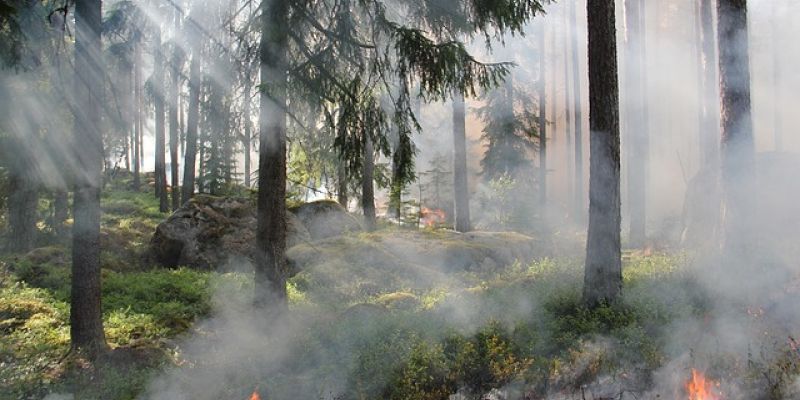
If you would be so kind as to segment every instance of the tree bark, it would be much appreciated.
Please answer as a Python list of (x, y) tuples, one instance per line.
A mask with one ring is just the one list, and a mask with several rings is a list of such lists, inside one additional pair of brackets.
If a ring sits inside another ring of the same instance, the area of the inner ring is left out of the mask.
[(627, 50), (626, 54), (627, 72), (626, 86), (627, 90), (627, 123), (629, 143), (628, 162), (628, 205), (630, 213), (629, 238), (631, 247), (642, 247), (646, 242), (646, 192), (649, 148), (647, 128), (644, 122), (645, 108), (644, 87), (645, 83), (644, 54), (644, 42), (645, 32), (643, 28), (644, 13), (642, 0), (626, 0), (626, 6)]
[(584, 196), (583, 135), (582, 88), (582, 78), (580, 70), (580, 60), (578, 52), (578, 21), (576, 8), (578, 0), (572, 0), (570, 6), (571, 28), (573, 45), (572, 50), (573, 99), (574, 115), (574, 197), (573, 203), (574, 207), (573, 213), (576, 222), (584, 223), (586, 210), (584, 204)]
[(7, 205), (8, 221), (8, 251), (15, 253), (24, 253), (34, 249), (37, 229), (36, 224), (37, 220), (38, 188), (32, 175), (31, 162), (27, 149), (23, 148), (24, 144), (16, 140), (17, 147), (15, 151), (17, 154), (13, 163), (9, 169), (9, 193)]
[(242, 139), (244, 150), (244, 185), (249, 188), (251, 184), (250, 174), (251, 176), (251, 149), (252, 137), (250, 120), (251, 106), (251, 92), (252, 82), (250, 74), (250, 68), (248, 65), (245, 80), (243, 98), (244, 105), (243, 106), (243, 134)]
[(154, 62), (153, 82), (155, 83), (156, 87), (154, 91), (155, 127), (155, 193), (159, 201), (159, 206), (160, 212), (165, 213), (169, 211), (169, 206), (167, 190), (166, 169), (165, 152), (166, 154), (165, 118), (163, 84), (164, 80), (164, 56), (161, 46), (161, 33), (160, 28), (156, 28), (156, 35), (153, 42)]
[(123, 83), (121, 111), (124, 125), (122, 132), (123, 136), (123, 147), (125, 167), (126, 171), (131, 171), (131, 147), (130, 145), (133, 134), (132, 109), (133, 95), (133, 67), (130, 58), (126, 55), (122, 64), (121, 69)]
[(539, 21), (539, 57), (538, 108), (539, 148), (539, 204), (543, 216), (546, 212), (547, 204), (547, 125), (546, 115), (547, 111), (546, 88), (545, 71), (546, 73), (545, 36), (545, 24)]
[(258, 308), (265, 309), (269, 306), (269, 314), (275, 315), (284, 312), (287, 308), (287, 295), (286, 286), (287, 272), (285, 255), (286, 245), (286, 88), (288, 65), (288, 25), (289, 7), (288, 0), (264, 1), (261, 19), (262, 34), (259, 53), (261, 81), (265, 88), (261, 90), (260, 99), (259, 134), (259, 163), (257, 209), (257, 253), (255, 271), (254, 305)]
[[(781, 106), (783, 103), (782, 77), (783, 73), (782, 65), (779, 57), (781, 53), (782, 36), (779, 31), (779, 24), (773, 22), (771, 25), (772, 47), (773, 45), (772, 58), (773, 67), (772, 72), (773, 88), (774, 92), (773, 97), (773, 123), (774, 149), (777, 153), (783, 151), (783, 116)], [(773, 0), (771, 5), (772, 21), (776, 21), (780, 14), (778, 8), (779, 4), (779, 0)]]
[(187, 202), (193, 197), (195, 185), (195, 176), (196, 159), (198, 140), (198, 131), (200, 96), (201, 85), (200, 64), (202, 55), (200, 47), (196, 43), (192, 48), (192, 58), (190, 64), (189, 89), (189, 100), (187, 120), (186, 139), (184, 161), (184, 175), (182, 189), (182, 202)]
[(135, 99), (134, 92), (134, 72), (133, 55), (128, 53), (124, 57), (123, 65), (124, 75), (124, 89), (122, 95), (123, 98), (122, 111), (124, 127), (125, 165), (127, 171), (132, 171), (132, 151), (135, 146), (134, 129), (134, 103)]
[(703, 154), (703, 162), (707, 165), (719, 166), (720, 109), (718, 69), (718, 61), (716, 45), (715, 24), (713, 9), (713, 0), (701, 0), (700, 14), (702, 30), (701, 42), (703, 61), (703, 88), (704, 92), (702, 99), (703, 121), (701, 136), (701, 150)]
[(57, 189), (54, 193), (54, 229), (59, 241), (62, 241), (67, 234), (65, 223), (68, 218), (68, 195), (66, 190), (62, 189)]
[(372, 142), (368, 135), (365, 132), (364, 141), (364, 146), (362, 178), (362, 207), (364, 218), (366, 231), (374, 231), (377, 225), (376, 220), (376, 213), (374, 201), (374, 150)]
[[(550, 111), (552, 119), (551, 124), (550, 135), (552, 140), (551, 144), (556, 145), (558, 129), (557, 121), (558, 117), (557, 110), (558, 103), (557, 98), (557, 63), (556, 50), (557, 24), (553, 22), (551, 30), (551, 36), (550, 40), (551, 44), (551, 77), (550, 100), (551, 104)], [(553, 146), (553, 150), (557, 147)], [(554, 157), (556, 160), (558, 157)]]
[(337, 192), (337, 202), (341, 205), (346, 209), (348, 208), (348, 200), (347, 175), (346, 164), (344, 160), (339, 159), (337, 169), (337, 183), (338, 187)]
[(103, 328), (101, 300), (100, 251), (100, 204), (102, 156), (103, 150), (100, 113), (103, 90), (103, 72), (102, 59), (95, 56), (101, 53), (101, 0), (77, 0), (75, 5), (76, 27), (75, 62), (76, 71), (75, 88), (76, 102), (74, 155), (79, 169), (75, 175), (74, 201), (73, 208), (74, 215), (72, 253), (72, 268), (70, 314), (70, 335), (72, 348), (86, 354), (93, 360), (107, 348)]
[(570, 36), (570, 30), (569, 15), (566, 2), (562, 9), (564, 19), (563, 34), (564, 32), (563, 53), (564, 67), (563, 71), (564, 83), (564, 112), (565, 126), (564, 130), (565, 140), (565, 158), (567, 165), (567, 172), (566, 176), (567, 186), (567, 204), (571, 203), (575, 197), (575, 191), (574, 174), (575, 166), (573, 158), (573, 135), (574, 131), (572, 123), (573, 99), (571, 99), (573, 93), (570, 90), (570, 83), (572, 76), (572, 72), (569, 67), (571, 54), (569, 48), (571, 43)]
[(137, 42), (134, 46), (134, 115), (134, 123), (133, 164), (133, 170), (134, 174), (133, 181), (133, 190), (139, 192), (141, 185), (140, 176), (141, 158), (141, 145), (142, 129), (143, 125), (142, 120), (142, 97), (141, 66), (142, 62), (141, 51), (141, 44)]
[(755, 227), (755, 155), (751, 109), (749, 53), (746, 0), (718, 0), (718, 30), (719, 62), (721, 97), (721, 158), (722, 164), (721, 177), (722, 191), (723, 255), (738, 265), (747, 264), (744, 260), (751, 260), (756, 248), (757, 236), (754, 231)]
[(392, 165), (392, 177), (389, 206), (390, 215), (400, 221), (402, 210), (402, 192), (404, 188), (404, 183), (400, 181), (399, 177), (400, 175), (400, 169), (399, 160), (402, 156), (402, 146), (398, 146), (393, 156)]
[[(171, 208), (174, 212), (180, 205), (179, 174), (179, 159), (178, 146), (179, 142), (178, 109), (178, 97), (180, 81), (179, 76), (183, 64), (181, 51), (176, 45), (172, 56), (171, 69), (170, 73), (171, 77), (169, 99), (169, 140), (171, 187)], [(174, 12), (174, 27), (176, 34), (180, 28), (180, 14), (177, 9)]]
[(586, 253), (583, 298), (586, 305), (591, 307), (616, 301), (622, 289), (620, 238), (620, 159), (619, 108), (615, 19), (615, 2), (604, 0), (587, 0), (588, 29), (590, 124), (591, 139), (590, 146), (590, 195), (588, 232)]
[(455, 230), (459, 232), (467, 232), (471, 230), (469, 203), (468, 174), (466, 156), (465, 100), (462, 94), (455, 94), (453, 98), (453, 119), (454, 155), (453, 159), (454, 163), (454, 199), (455, 221)]

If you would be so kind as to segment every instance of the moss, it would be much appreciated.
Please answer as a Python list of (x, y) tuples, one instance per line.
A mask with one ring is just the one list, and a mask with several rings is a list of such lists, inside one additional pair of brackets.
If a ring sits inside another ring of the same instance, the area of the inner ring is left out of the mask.
[(381, 295), (377, 297), (376, 302), (390, 309), (412, 310), (420, 306), (420, 302), (417, 296), (411, 293), (405, 292), (394, 292)]

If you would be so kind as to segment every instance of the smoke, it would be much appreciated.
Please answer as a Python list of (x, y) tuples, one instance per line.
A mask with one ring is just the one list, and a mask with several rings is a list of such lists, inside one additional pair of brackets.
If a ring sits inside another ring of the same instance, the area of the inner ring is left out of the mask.
[[(699, 221), (704, 233), (692, 237), (706, 246), (690, 246), (679, 280), (641, 288), (626, 288), (629, 297), (644, 296), (654, 303), (677, 306), (667, 324), (657, 328), (664, 354), (658, 369), (648, 379), (636, 366), (626, 366), (626, 378), (608, 373), (583, 385), (584, 392), (550, 393), (549, 399), (581, 398), (586, 392), (598, 396), (637, 392), (637, 398), (681, 398), (691, 368), (705, 371), (720, 383), (728, 398), (762, 398), (767, 393), (792, 399), (800, 390), (800, 382), (779, 366), (799, 362), (792, 339), (800, 329), (800, 320), (794, 311), (799, 295), (797, 254), (792, 248), (794, 207), (781, 199), (793, 199), (800, 195), (787, 172), (796, 170), (791, 161), (783, 162), (759, 156), (759, 232), (771, 232), (754, 264), (732, 265), (718, 258), (716, 248), (709, 246), (718, 220)], [(181, 349), (198, 360), (190, 367), (178, 368), (152, 384), (149, 398), (217, 398), (222, 387), (237, 387), (239, 392), (224, 395), (245, 397), (252, 389), (252, 382), (265, 382), (269, 374), (291, 373), (294, 386), (259, 386), (271, 399), (285, 396), (328, 398), (353, 385), (353, 377), (370, 362), (399, 366), (401, 359), (360, 354), (364, 342), (389, 333), (380, 327), (385, 316), (369, 308), (333, 316), (301, 316), (268, 324), (246, 311), (232, 309), (222, 301), (214, 318), (198, 328), (215, 334), (191, 338)], [(690, 211), (714, 195), (713, 185), (693, 178), (705, 170), (700, 147), (702, 107), (715, 108), (698, 98), (697, 29), (694, 3), (686, 1), (646, 2), (645, 70), (650, 148), (647, 195), (649, 236), (677, 246), (679, 229), (706, 212), (715, 213), (719, 204), (698, 212)], [(799, 60), (786, 46), (798, 28), (784, 9), (792, 6), (782, 2), (774, 13), (777, 2), (751, 1), (749, 6), (751, 75), (756, 151), (797, 151), (800, 142), (786, 131), (798, 118), (788, 111), (798, 106), (787, 88), (797, 87), (797, 77), (785, 72)], [(582, 1), (578, 8), (578, 27), (573, 31), (564, 23), (564, 4), (552, 4), (539, 23), (545, 24), (546, 87), (551, 204), (543, 219), (559, 230), (581, 231), (580, 225), (569, 227), (572, 147), (564, 134), (568, 119), (563, 107), (583, 106), (583, 126), (588, 129), (587, 81), (580, 82), (584, 98), (570, 103), (564, 94), (574, 83), (565, 80), (572, 61), (562, 47), (578, 40), (581, 74), (585, 76), (585, 7)], [(492, 317), (509, 323), (541, 312), (542, 306), (523, 294), (497, 305), (484, 298), (461, 295), (448, 297), (438, 305), (436, 314), (448, 326), (474, 332)], [(443, 158), (450, 164), (452, 121), (449, 103), (422, 104), (423, 133), (416, 137), (419, 171), (432, 170), (435, 160)], [(536, 30), (532, 24), (526, 37), (505, 38), (505, 44), (495, 43), (495, 52), (482, 54), (486, 60), (516, 62), (520, 67), (513, 72), (518, 85), (536, 88), (538, 60), (531, 48)], [(493, 210), (476, 200), (496, 192), (482, 176), (479, 161), (486, 150), (480, 139), (483, 122), (471, 115), (468, 120), (469, 165), (474, 214), (480, 222), (491, 219)], [(337, 332), (336, 339), (310, 351), (316, 364), (336, 366), (322, 372), (313, 368), (285, 371), (296, 355), (292, 350), (304, 332), (327, 328)], [(624, 352), (625, 343), (603, 336), (587, 339), (572, 375), (564, 376), (564, 385), (579, 380), (598, 358)], [(505, 208), (528, 206), (538, 191), (534, 184), (503, 199)], [(625, 77), (625, 58), (637, 56), (624, 51), (624, 8), (619, 1), (620, 77)], [(621, 121), (628, 121), (631, 106), (624, 80), (621, 86)], [(483, 105), (479, 99), (469, 99), (469, 110)], [(623, 149), (630, 134), (623, 122)], [(375, 376), (374, 385), (386, 384), (385, 377)], [(584, 137), (584, 152), (588, 151), (588, 133)], [(524, 216), (537, 223), (535, 212)], [(330, 327), (347, 324), (343, 332)], [(584, 168), (588, 167), (588, 153), (584, 153)], [(782, 393), (769, 392), (780, 385)]]
[[(800, 30), (795, 18), (797, 5), (788, 0), (755, 0), (748, 2), (753, 122), (757, 153), (777, 151), (790, 154), (761, 154), (757, 157), (758, 195), (756, 234), (760, 234), (759, 255), (748, 262), (718, 259), (713, 239), (719, 223), (714, 170), (702, 162), (700, 113), (703, 108), (716, 109), (698, 98), (697, 20), (694, 1), (645, 2), (645, 55), (626, 53), (623, 1), (617, 1), (621, 88), (621, 121), (628, 121), (633, 107), (624, 82), (627, 57), (645, 56), (650, 162), (647, 173), (648, 235), (664, 247), (677, 246), (679, 225), (683, 225), (688, 254), (681, 281), (648, 286), (646, 296), (654, 303), (681, 306), (659, 331), (665, 354), (647, 389), (637, 388), (645, 398), (677, 396), (691, 368), (706, 370), (723, 383), (730, 398), (757, 398), (780, 383), (783, 399), (799, 395), (800, 381), (777, 366), (800, 362), (794, 340), (800, 333), (800, 318), (796, 311), (800, 293), (796, 229), (800, 212), (795, 204), (800, 192), (794, 174), (800, 165), (800, 141), (790, 130), (800, 123), (797, 98), (800, 76), (792, 72), (800, 60), (792, 42)], [(255, 389), (265, 398), (332, 398), (346, 388), (387, 384), (389, 377), (378, 374), (403, 364), (406, 353), (392, 346), (410, 346), (415, 334), (378, 307), (363, 306), (329, 312), (297, 305), (292, 314), (276, 321), (253, 314), (246, 299), (251, 287), (219, 286), (212, 318), (198, 324), (177, 348), (184, 363), (154, 380), (142, 398), (151, 399), (246, 398)], [(520, 178), (507, 182), (488, 182), (481, 173), (480, 161), (486, 150), (480, 136), (485, 124), (471, 112), (485, 104), (481, 99), (468, 99), (467, 138), (473, 214), (482, 228), (508, 228), (512, 220), (534, 233), (546, 225), (554, 247), (569, 249), (568, 256), (578, 255), (584, 226), (572, 209), (574, 143), (566, 136), (568, 109), (582, 108), (584, 176), (582, 199), (587, 206), (589, 143), (588, 125), (585, 2), (579, 1), (576, 28), (565, 15), (569, 2), (548, 5), (547, 14), (529, 25), (526, 36), (509, 37), (478, 53), (484, 61), (514, 61), (514, 84), (534, 94), (538, 79), (544, 76), (548, 116), (548, 207), (530, 209), (539, 192), (536, 183)], [(73, 21), (67, 20), (65, 32), (44, 30), (47, 44), (31, 52), (45, 55), (25, 59), (25, 69), (2, 71), (0, 104), (2, 129), (36, 158), (32, 168), (48, 188), (64, 188), (71, 180), (63, 171), (81, 171), (69, 154), (76, 153), (72, 143), (73, 110), (71, 60)], [(438, 271), (413, 277), (408, 282), (423, 282), (436, 275), (437, 284), (458, 293), (441, 301), (429, 318), (467, 335), (494, 319), (508, 325), (541, 314), (544, 306), (526, 294), (528, 286), (499, 301), (471, 295), (469, 286)], [(415, 137), (419, 175), (427, 187), (409, 192), (442, 209), (451, 195), (446, 186), (452, 184), (452, 109), (450, 103), (424, 103), (421, 107), (422, 134)], [(206, 51), (222, 61), (204, 66), (206, 79), (229, 91), (229, 101), (240, 93), (229, 65), (243, 55), (237, 41), (219, 30), (198, 29), (187, 38), (171, 30), (175, 4), (140, 3), (146, 23), (163, 27), (162, 44), (143, 43), (169, 54), (174, 45), (191, 55), (190, 41), (202, 41)], [(606, 336), (588, 339), (570, 381), (582, 376), (597, 355), (622, 352), (626, 345)], [(209, 27), (217, 14), (232, 12), (233, 2), (198, 2), (181, 7), (200, 27)], [(566, 46), (578, 45), (582, 99), (571, 99), (573, 61)], [(609, 374), (586, 384), (600, 395), (624, 390)], [(145, 171), (153, 166), (152, 114), (146, 109)], [(421, 243), (409, 243), (403, 262), (415, 266), (427, 257)], [(108, 127), (123, 104), (110, 94), (102, 115)], [(439, 168), (445, 182), (436, 201), (429, 171)], [(545, 50), (537, 49), (537, 24), (544, 24)], [(110, 67), (104, 80), (118, 83), (126, 78)], [(623, 124), (623, 149), (627, 148), (631, 132)], [(512, 217), (495, 215), (498, 210), (522, 210)], [(446, 336), (446, 332), (428, 332), (431, 342)], [(550, 398), (578, 398), (579, 393), (554, 394)], [(367, 252), (363, 258), (378, 260), (384, 253)], [(142, 75), (150, 78), (154, 67), (147, 62)], [(545, 71), (539, 71), (540, 56), (546, 57)], [(119, 155), (106, 154), (111, 163), (119, 162)], [(528, 169), (509, 174), (518, 177), (531, 173)], [(380, 348), (384, 352), (364, 353), (364, 348)], [(642, 297), (643, 288), (626, 289)], [(248, 25), (245, 19), (234, 19), (235, 24)], [(623, 199), (624, 219), (629, 205)], [(429, 263), (447, 265), (449, 259)], [(710, 172), (710, 180), (697, 178)], [(51, 399), (71, 398), (52, 394)]]

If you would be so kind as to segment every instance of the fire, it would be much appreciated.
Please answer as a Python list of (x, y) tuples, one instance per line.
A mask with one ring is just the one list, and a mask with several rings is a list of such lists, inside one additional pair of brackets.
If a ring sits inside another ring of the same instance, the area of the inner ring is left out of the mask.
[(688, 400), (722, 400), (719, 394), (714, 391), (719, 387), (719, 383), (705, 377), (704, 374), (694, 369), (691, 372), (692, 376), (685, 386), (689, 396)]
[(444, 211), (440, 209), (430, 209), (426, 207), (422, 207), (421, 212), (421, 221), (426, 227), (431, 227), (442, 224), (446, 222), (446, 215)]
[(254, 391), (250, 397), (249, 400), (261, 400), (261, 398), (258, 392), (259, 391)]

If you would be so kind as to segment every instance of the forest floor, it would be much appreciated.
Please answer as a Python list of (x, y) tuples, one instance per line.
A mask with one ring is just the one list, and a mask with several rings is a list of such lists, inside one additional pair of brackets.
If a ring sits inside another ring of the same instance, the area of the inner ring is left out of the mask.
[[(646, 254), (628, 251), (624, 256), (624, 297), (619, 304), (588, 310), (581, 306), (582, 262), (574, 253), (551, 255), (508, 265), (492, 265), (474, 270), (442, 270), (435, 279), (408, 279), (409, 272), (382, 268), (371, 258), (356, 257), (299, 273), (288, 283), (292, 319), (280, 333), (247, 312), (252, 276), (245, 272), (226, 273), (154, 267), (147, 260), (147, 244), (155, 227), (163, 218), (151, 193), (134, 193), (114, 186), (103, 195), (103, 308), (107, 340), (113, 351), (95, 366), (68, 352), (69, 253), (65, 245), (51, 245), (22, 256), (0, 257), (0, 399), (38, 399), (53, 393), (72, 394), (74, 398), (121, 399), (147, 398), (246, 399), (257, 389), (264, 398), (443, 399), (456, 392), (469, 399), (497, 392), (512, 398), (619, 398), (627, 393), (651, 399), (674, 390), (663, 376), (680, 377), (679, 389), (698, 355), (713, 347), (701, 332), (714, 329), (715, 302), (698, 278), (690, 256), (679, 252)], [(736, 389), (742, 394), (750, 386), (772, 391), (768, 398), (789, 398), (800, 390), (800, 354), (780, 339), (775, 343), (762, 341), (745, 356), (717, 350), (703, 362), (719, 381), (749, 378)], [(369, 243), (383, 236), (354, 234), (341, 240)], [(753, 323), (748, 311), (734, 321)], [(676, 342), (676, 334), (699, 337)], [(437, 240), (435, 231), (425, 240)]]

